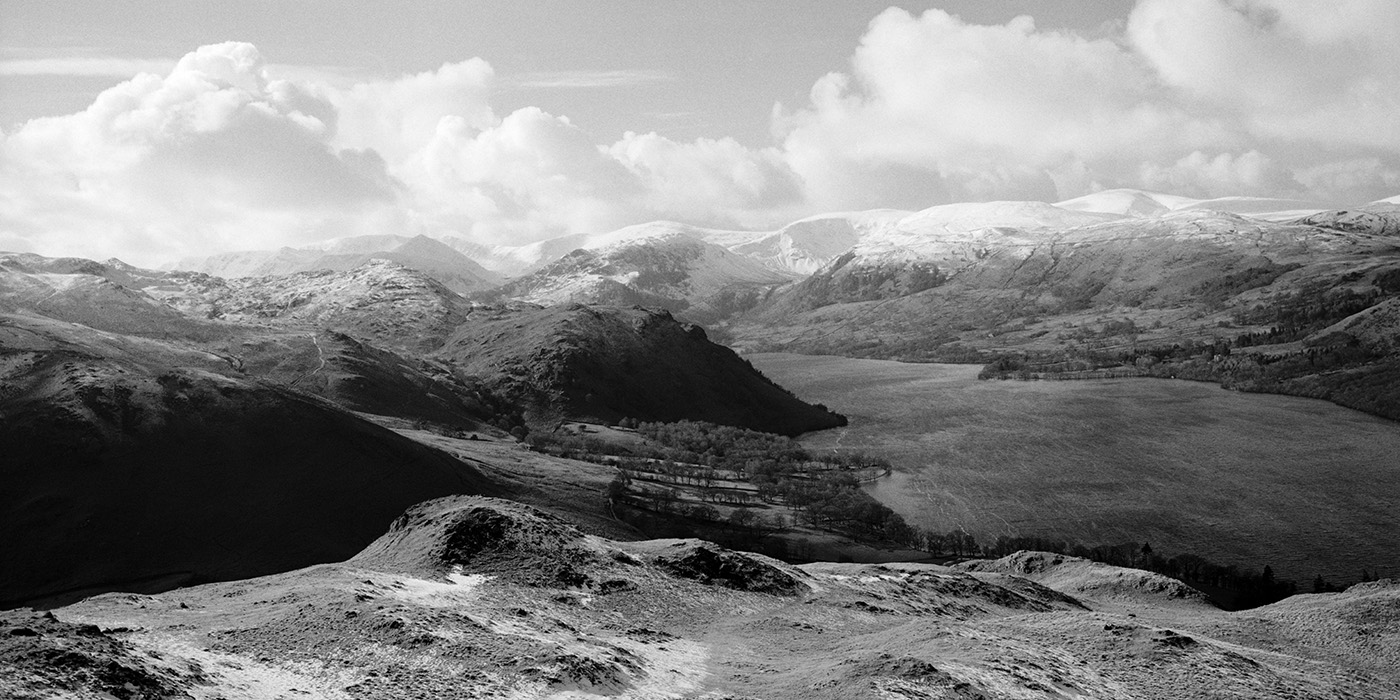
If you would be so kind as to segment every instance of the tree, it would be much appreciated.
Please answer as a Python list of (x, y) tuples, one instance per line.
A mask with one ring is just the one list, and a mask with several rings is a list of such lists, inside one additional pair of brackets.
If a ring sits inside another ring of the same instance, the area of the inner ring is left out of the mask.
[(610, 501), (617, 501), (625, 499), (628, 493), (628, 490), (631, 485), (631, 479), (625, 472), (619, 471), (617, 475), (609, 482), (607, 489), (607, 496)]
[(737, 527), (746, 529), (754, 527), (758, 519), (757, 515), (752, 509), (745, 507), (741, 507), (733, 510), (729, 517), (729, 522)]

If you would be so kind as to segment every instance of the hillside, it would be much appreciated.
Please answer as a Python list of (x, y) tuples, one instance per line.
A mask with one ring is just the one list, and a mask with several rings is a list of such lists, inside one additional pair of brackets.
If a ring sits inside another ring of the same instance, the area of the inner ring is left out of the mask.
[(142, 291), (141, 287), (164, 284), (185, 288), (205, 282), (204, 287), (222, 282), (199, 275), (181, 275), (140, 271), (113, 259), (105, 264), (79, 258), (50, 258), (29, 254), (0, 253), (0, 312), (29, 312), (113, 332), (162, 337), (208, 337), (219, 333), (202, 322), (202, 313), (183, 313)]
[(455, 493), (498, 492), (478, 471), (319, 400), (243, 376), (222, 356), (161, 341), (121, 336), (39, 317), (0, 315), (0, 442), (6, 455), (0, 466), (0, 529), (9, 534), (0, 543), (5, 572), (0, 578), (0, 605), (94, 590), (164, 590), (178, 584), (249, 577), (345, 557), (362, 547), (402, 509), (423, 499)]
[(482, 378), (492, 390), (528, 407), (527, 416), (540, 423), (570, 415), (612, 422), (627, 417), (650, 421), (699, 420), (790, 434), (840, 425), (843, 419), (821, 407), (809, 406), (766, 378), (726, 347), (710, 342), (701, 327), (678, 321), (665, 311), (574, 304), (542, 309), (518, 308), (478, 309), (435, 355), (458, 371)]
[(280, 276), (232, 279), (200, 300), (211, 307), (210, 317), (234, 323), (272, 323), (339, 330), (390, 347), (418, 353), (438, 347), (470, 311), (471, 304), (427, 274), (387, 261), (375, 260), (344, 272), (316, 271)]
[[(496, 697), (742, 698), (1036, 698), (1395, 697), (1400, 694), (1395, 638), (1400, 632), (1400, 588), (1386, 580), (1341, 593), (1303, 596), (1245, 613), (1226, 613), (1136, 572), (1023, 552), (1004, 559), (961, 566), (824, 564), (795, 566), (693, 540), (618, 542), (592, 536), (540, 511), (492, 499), (450, 497), (411, 508), (379, 539), (348, 561), (247, 581), (193, 587), (156, 596), (105, 595), (43, 615), (0, 612), (0, 692), (21, 698), (61, 688), (77, 697), (101, 697), (100, 693), (215, 694), (226, 697), (304, 696), (347, 698)], [(64, 665), (48, 662), (62, 650)]]

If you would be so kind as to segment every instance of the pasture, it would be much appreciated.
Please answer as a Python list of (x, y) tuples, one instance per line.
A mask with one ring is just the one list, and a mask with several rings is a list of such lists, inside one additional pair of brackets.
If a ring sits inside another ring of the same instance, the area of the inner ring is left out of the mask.
[(1147, 542), (1162, 555), (1188, 552), (1249, 570), (1271, 565), (1278, 576), (1297, 580), (1305, 591), (1318, 573), (1334, 582), (1358, 580), (1362, 569), (1400, 577), (1400, 424), (1317, 400), (1226, 391), (1213, 384), (1159, 379), (1136, 379), (1039, 382), (977, 381), (978, 365), (924, 364), (785, 354), (754, 354), (746, 357), (762, 372), (806, 401), (823, 403), (850, 417), (850, 426), (805, 435), (800, 441), (811, 449), (859, 450), (886, 457), (897, 467), (894, 476), (872, 484), (868, 491), (916, 525), (944, 532), (961, 526), (984, 542), (1003, 534), (1037, 535), (1090, 544)]

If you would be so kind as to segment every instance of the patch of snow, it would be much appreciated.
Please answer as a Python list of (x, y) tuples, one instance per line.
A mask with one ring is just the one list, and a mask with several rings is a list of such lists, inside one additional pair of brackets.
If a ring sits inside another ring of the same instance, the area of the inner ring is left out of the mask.
[(1055, 206), (1076, 211), (1106, 213), (1137, 217), (1152, 217), (1193, 204), (1200, 200), (1133, 189), (1120, 188), (1097, 192), (1056, 203)]
[(479, 574), (462, 574), (460, 565), (447, 574), (448, 582), (432, 581), (408, 577), (396, 579), (385, 591), (388, 595), (402, 601), (429, 607), (453, 607), (469, 604), (479, 599), (477, 588), (492, 579), (490, 576)]

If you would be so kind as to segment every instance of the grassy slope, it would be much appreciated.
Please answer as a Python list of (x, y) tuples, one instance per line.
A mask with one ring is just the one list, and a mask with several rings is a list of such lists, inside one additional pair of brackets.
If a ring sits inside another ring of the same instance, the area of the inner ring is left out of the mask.
[(1393, 567), (1400, 485), (1394, 456), (1400, 453), (1400, 432), (1393, 423), (1319, 401), (1227, 392), (1209, 384), (1160, 380), (1058, 382), (977, 382), (975, 367), (779, 355), (749, 357), (766, 374), (804, 396), (827, 403), (851, 417), (851, 426), (808, 436), (803, 442), (813, 448), (852, 448), (882, 454), (903, 470), (871, 491), (917, 525), (945, 531), (961, 525), (981, 539), (1010, 533), (1047, 535), (1095, 544), (1145, 540), (1160, 552), (1192, 552), (1220, 562), (1255, 568), (1271, 563), (1278, 575), (1308, 581), (1319, 572), (1330, 579), (1355, 580), (1362, 568)]

